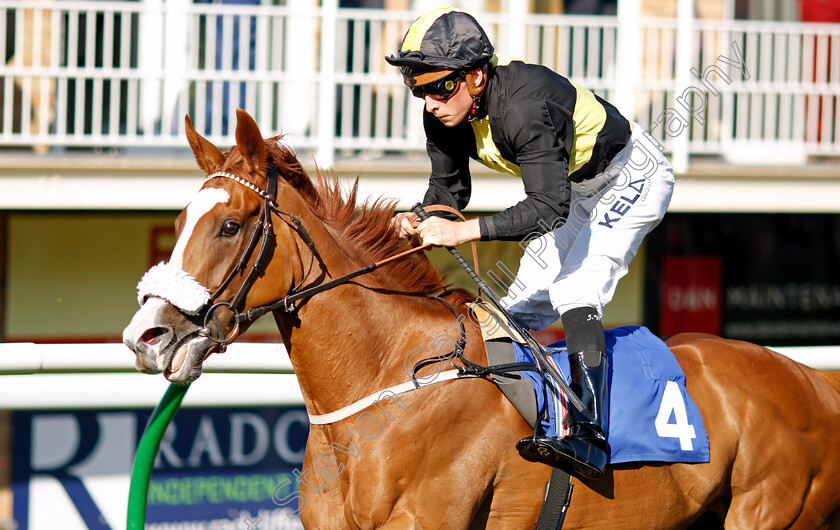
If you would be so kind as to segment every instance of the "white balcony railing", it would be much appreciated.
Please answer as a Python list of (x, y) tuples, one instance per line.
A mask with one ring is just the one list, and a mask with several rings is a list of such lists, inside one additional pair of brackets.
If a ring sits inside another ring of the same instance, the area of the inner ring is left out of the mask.
[[(321, 7), (294, 0), (283, 6), (256, 6), (197, 4), (182, 0), (130, 2), (0, 1), (0, 24), (5, 24), (0, 53), (0, 144), (24, 147), (183, 147), (183, 115), (189, 114), (200, 132), (222, 145), (233, 143), (233, 111), (240, 106), (252, 113), (265, 134), (283, 132), (293, 147), (312, 150), (323, 166), (348, 153), (423, 151), (424, 145), (419, 101), (410, 97), (395, 70), (382, 57), (395, 51), (414, 13), (381, 10), (339, 9), (334, 0), (325, 0)], [(501, 53), (512, 52), (526, 60), (545, 64), (610, 100), (652, 132), (676, 158), (708, 154), (769, 163), (840, 154), (840, 25), (739, 21), (713, 22), (682, 18), (626, 20), (622, 17), (522, 16), (486, 13), (477, 15)]]

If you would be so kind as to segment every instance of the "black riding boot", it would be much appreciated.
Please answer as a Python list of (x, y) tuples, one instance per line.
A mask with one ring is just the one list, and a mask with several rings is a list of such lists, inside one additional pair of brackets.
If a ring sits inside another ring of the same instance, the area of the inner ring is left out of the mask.
[(579, 411), (573, 406), (569, 407), (570, 423), (570, 436), (559, 439), (536, 435), (519, 441), (516, 448), (526, 460), (540, 462), (569, 471), (576, 472), (593, 479), (602, 478), (607, 459), (607, 446), (603, 426), (603, 420), (608, 411), (606, 384), (608, 363), (600, 319), (591, 317), (577, 318), (588, 313), (582, 308), (563, 314), (564, 325), (586, 332), (584, 337), (578, 336), (574, 341), (569, 334), (568, 345), (601, 348), (587, 350), (573, 349), (569, 355), (571, 378), (570, 389), (581, 398), (585, 411)]
[[(569, 436), (558, 439), (542, 436), (528, 437), (517, 443), (517, 448), (524, 459), (545, 463), (565, 470), (576, 471), (590, 478), (597, 479), (602, 477), (607, 460), (607, 451), (606, 438), (603, 431), (603, 414), (609, 409), (605, 405), (606, 389), (607, 356), (599, 352), (581, 352), (569, 355), (572, 381), (570, 387), (581, 399), (586, 411), (580, 412), (573, 406), (569, 407), (571, 421)], [(588, 357), (592, 361), (598, 358), (599, 363), (591, 365), (585, 361)]]

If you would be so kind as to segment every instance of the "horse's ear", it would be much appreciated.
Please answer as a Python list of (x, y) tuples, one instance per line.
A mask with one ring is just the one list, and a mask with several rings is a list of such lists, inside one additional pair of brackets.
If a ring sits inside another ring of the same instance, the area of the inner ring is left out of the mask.
[(237, 126), (235, 135), (237, 146), (247, 165), (250, 173), (260, 173), (265, 165), (267, 156), (264, 141), (256, 123), (250, 115), (242, 109), (237, 109)]
[(222, 164), (225, 159), (224, 154), (214, 145), (198, 133), (193, 126), (189, 115), (185, 115), (185, 128), (188, 141), (192, 149), (198, 165), (207, 173), (212, 173)]

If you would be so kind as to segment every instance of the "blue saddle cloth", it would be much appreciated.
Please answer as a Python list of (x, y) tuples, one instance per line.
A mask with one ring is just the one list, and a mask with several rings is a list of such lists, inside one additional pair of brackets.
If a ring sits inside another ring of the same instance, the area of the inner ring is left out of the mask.
[[(608, 436), (609, 462), (613, 464), (644, 461), (700, 463), (709, 461), (709, 442), (700, 413), (685, 387), (685, 375), (668, 347), (645, 327), (626, 326), (605, 331), (609, 360), (609, 368), (607, 380), (610, 406), (607, 420), (604, 429)], [(569, 405), (562, 392), (551, 383), (546, 393), (540, 373), (522, 372), (523, 377), (531, 379), (537, 399), (538, 411), (547, 406), (548, 419), (541, 422), (542, 431), (549, 436), (558, 437), (567, 434), (563, 420)], [(553, 351), (550, 359), (569, 382), (569, 363), (564, 340), (548, 347)], [(517, 362), (535, 362), (529, 349), (515, 343)]]

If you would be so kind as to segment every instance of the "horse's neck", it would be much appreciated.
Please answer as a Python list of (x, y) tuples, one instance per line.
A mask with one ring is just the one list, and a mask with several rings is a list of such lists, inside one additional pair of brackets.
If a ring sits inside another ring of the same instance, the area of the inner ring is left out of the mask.
[(394, 320), (386, 321), (372, 315), (379, 315), (382, 308), (368, 309), (375, 301), (368, 298), (367, 293), (347, 293), (351, 290), (363, 291), (359, 286), (349, 286), (341, 290), (344, 296), (338, 297), (329, 292), (319, 294), (302, 307), (298, 313), (299, 325), (290, 333), (289, 352), (310, 412), (316, 414), (332, 412), (380, 389), (391, 385), (386, 375), (397, 373), (392, 379), (403, 381), (408, 378), (397, 361), (398, 354), (404, 347), (400, 323)]
[[(457, 337), (456, 317), (442, 305), (421, 296), (389, 293), (370, 288), (377, 284), (374, 274), (360, 277), (352, 282), (318, 294), (305, 301), (294, 316), (279, 316), (278, 321), (309, 411), (313, 414), (322, 414), (334, 411), (375, 392), (410, 379), (410, 367), (416, 360), (437, 355), (435, 338), (445, 336), (453, 338), (443, 343), (453, 344)], [(358, 260), (350, 260), (332, 231), (320, 224), (311, 233), (331, 279), (367, 265)], [(300, 248), (301, 260), (308, 261), (305, 248)]]

